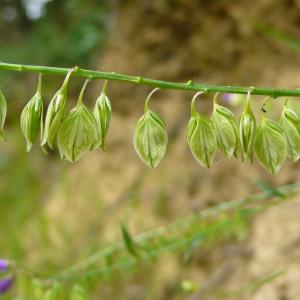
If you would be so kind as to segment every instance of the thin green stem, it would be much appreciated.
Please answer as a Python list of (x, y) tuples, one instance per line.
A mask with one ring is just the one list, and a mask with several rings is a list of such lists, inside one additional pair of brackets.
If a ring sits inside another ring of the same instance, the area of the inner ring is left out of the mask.
[(150, 99), (154, 93), (158, 91), (159, 89), (160, 91), (160, 88), (156, 88), (152, 90), (147, 97), (147, 98), (144, 105), (144, 111), (146, 112), (149, 108), (149, 103)]
[(203, 94), (205, 92), (203, 91), (196, 93), (192, 99), (191, 104), (191, 115), (194, 116), (196, 115), (195, 100), (196, 102), (197, 97)]
[(77, 102), (77, 106), (78, 108), (81, 104), (82, 106), (83, 100), (83, 95), (87, 86), (87, 85), (90, 81), (88, 78), (84, 83), (84, 84), (80, 92), (80, 94)]
[(41, 95), (42, 83), (42, 74), (39, 74), (38, 81), (38, 87), (37, 92), (40, 96)]
[[(178, 220), (166, 226), (160, 227), (158, 228), (139, 235), (135, 237), (135, 240), (139, 245), (154, 238), (175, 232), (181, 228), (188, 228), (193, 221), (199, 222), (201, 220), (234, 210), (246, 204), (254, 204), (269, 198), (271, 196), (268, 190), (263, 192), (223, 203), (215, 207), (208, 208)], [(89, 257), (74, 265), (49, 278), (51, 280), (72, 276), (76, 276), (77, 273), (81, 274), (88, 268), (96, 264), (100, 261), (113, 254), (115, 254), (125, 249), (125, 246), (123, 242), (119, 242), (95, 253)], [(300, 185), (298, 183), (277, 188), (279, 192), (285, 194), (293, 194), (300, 191)]]
[[(218, 85), (199, 83), (195, 83), (190, 80), (184, 83), (164, 81), (137, 76), (132, 76), (111, 72), (103, 72), (84, 69), (76, 67), (72, 75), (88, 78), (92, 80), (97, 79), (103, 79), (126, 82), (154, 87), (158, 87), (162, 89), (184, 90), (191, 91), (204, 91), (209, 93), (213, 93), (217, 92), (226, 93), (247, 94), (249, 91), (249, 87), (236, 86)], [(44, 66), (40, 66), (17, 64), (12, 64), (0, 62), (0, 70), (7, 71), (30, 72), (57, 75), (66, 75), (70, 69), (67, 68), (61, 68)], [(253, 87), (251, 90), (251, 95), (263, 95), (275, 98), (285, 96), (295, 97), (300, 96), (300, 89), (291, 89), (269, 88), (259, 88)]]

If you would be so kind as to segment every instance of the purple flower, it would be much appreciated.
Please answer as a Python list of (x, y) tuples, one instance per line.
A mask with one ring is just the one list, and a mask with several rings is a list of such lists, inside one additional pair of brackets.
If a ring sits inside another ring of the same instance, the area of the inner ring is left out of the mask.
[(6, 272), (8, 269), (10, 264), (9, 261), (2, 259), (0, 259), (0, 272)]
[(232, 99), (233, 94), (225, 93), (223, 96), (224, 103), (225, 102), (230, 102)]
[(13, 284), (13, 277), (11, 276), (9, 277), (7, 277), (0, 279), (0, 295), (3, 294), (4, 294), (10, 290)]

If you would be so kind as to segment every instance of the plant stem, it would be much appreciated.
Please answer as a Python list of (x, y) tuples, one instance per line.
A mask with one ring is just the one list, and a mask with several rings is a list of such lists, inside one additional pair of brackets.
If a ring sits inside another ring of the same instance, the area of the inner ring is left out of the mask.
[[(139, 244), (142, 244), (153, 239), (157, 239), (162, 236), (171, 234), (172, 232), (178, 235), (178, 231), (182, 228), (189, 228), (194, 222), (198, 223), (208, 218), (217, 216), (220, 214), (233, 211), (247, 204), (254, 204), (262, 202), (267, 199), (272, 198), (276, 198), (276, 195), (264, 189), (262, 192), (248, 196), (222, 203), (214, 207), (208, 208), (192, 214), (167, 225), (149, 231), (136, 236), (134, 240)], [(100, 260), (104, 261), (106, 257), (120, 253), (126, 249), (125, 245), (123, 241), (107, 247), (95, 253), (89, 257), (49, 278), (47, 280), (54, 280), (72, 277), (79, 277), (84, 274), (89, 273), (88, 269), (94, 265), (99, 264)], [(296, 183), (280, 187), (276, 191), (284, 194), (284, 196), (290, 196), (299, 192), (300, 192), (300, 183)], [(100, 267), (97, 272), (97, 270), (91, 273), (99, 274), (103, 272)], [(135, 258), (131, 258), (135, 262), (138, 260)]]
[[(102, 79), (126, 82), (160, 88), (163, 89), (184, 90), (189, 91), (203, 91), (209, 93), (213, 93), (217, 92), (226, 93), (247, 94), (251, 89), (251, 95), (263, 95), (275, 98), (284, 96), (293, 97), (300, 96), (300, 89), (290, 89), (268, 88), (260, 88), (250, 87), (217, 85), (200, 83), (195, 83), (190, 80), (185, 83), (173, 82), (158, 80), (137, 76), (132, 76), (111, 72), (105, 72), (89, 70), (76, 67), (72, 75), (88, 78), (92, 80), (97, 79)], [(53, 75), (65, 75), (69, 72), (68, 68), (51, 67), (45, 66), (40, 66), (17, 64), (12, 64), (0, 62), (0, 70), (8, 71), (29, 72), (39, 73)]]

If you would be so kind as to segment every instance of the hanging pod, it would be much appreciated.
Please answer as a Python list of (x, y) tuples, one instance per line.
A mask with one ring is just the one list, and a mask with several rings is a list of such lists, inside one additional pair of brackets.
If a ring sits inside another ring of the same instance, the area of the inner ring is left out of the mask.
[(58, 130), (57, 137), (57, 145), (62, 159), (72, 162), (78, 161), (82, 154), (86, 151), (92, 150), (92, 149), (97, 141), (98, 136), (95, 119), (93, 115), (89, 110), (83, 103), (83, 96), (84, 92), (89, 80), (87, 80), (84, 84), (79, 96), (76, 107), (69, 112), (65, 117), (60, 126)]
[(246, 106), (243, 113), (242, 114), (239, 121), (239, 139), (241, 151), (242, 161), (247, 161), (252, 162), (253, 160), (253, 147), (255, 135), (256, 127), (256, 122), (255, 117), (252, 111), (250, 99), (251, 91), (250, 89), (247, 96), (247, 101)]
[(41, 146), (48, 144), (50, 149), (54, 149), (56, 145), (56, 140), (58, 129), (64, 117), (66, 112), (67, 102), (67, 86), (71, 75), (74, 70), (75, 69), (71, 69), (68, 73), (61, 88), (56, 92), (49, 105), (47, 110), (43, 135)]
[(151, 96), (159, 89), (157, 87), (149, 94), (145, 102), (144, 110), (144, 114), (137, 123), (134, 135), (134, 146), (135, 150), (143, 162), (152, 168), (156, 167), (160, 163), (166, 152), (168, 141), (168, 137), (165, 123), (162, 118), (148, 107)]
[(26, 141), (26, 147), (28, 153), (31, 150), (32, 146), (35, 142), (41, 129), (41, 138), (43, 133), (43, 102), (41, 92), (41, 75), (40, 73), (39, 78), (37, 91), (35, 94), (29, 101), (24, 108), (21, 114), (21, 118), (20, 123), (21, 129)]
[(284, 103), (282, 114), (280, 120), (280, 125), (283, 131), (286, 140), (287, 148), (287, 154), (290, 159), (294, 162), (300, 159), (300, 121), (299, 117), (296, 112), (289, 107), (288, 102), (287, 100), (285, 104)]
[(212, 164), (216, 153), (217, 147), (217, 142), (216, 135), (214, 129), (213, 122), (209, 118), (195, 111), (195, 99), (204, 92), (198, 92), (193, 98), (191, 104), (191, 118), (188, 124), (187, 129), (187, 133), (186, 137), (192, 153), (196, 160), (203, 166), (209, 168)]
[(217, 104), (218, 93), (214, 96), (214, 101), (213, 112), (211, 118), (215, 132), (218, 146), (224, 153), (229, 159), (236, 152), (238, 144), (238, 133), (237, 124), (233, 114), (230, 110), (223, 106)]
[(105, 150), (105, 141), (106, 137), (111, 121), (112, 109), (110, 101), (106, 94), (107, 79), (104, 83), (101, 94), (100, 95), (96, 101), (95, 108), (94, 106), (93, 114), (96, 120), (97, 127), (99, 139), (95, 147), (96, 148), (100, 147), (103, 150)]
[(6, 140), (5, 139), (4, 132), (4, 125), (6, 117), (7, 111), (7, 106), (5, 98), (0, 88), (0, 141)]
[(286, 158), (287, 152), (287, 148), (286, 141), (281, 128), (277, 123), (265, 117), (261, 117), (260, 125), (255, 135), (254, 149), (257, 160), (259, 161), (261, 165), (273, 174), (276, 174), (280, 169)]

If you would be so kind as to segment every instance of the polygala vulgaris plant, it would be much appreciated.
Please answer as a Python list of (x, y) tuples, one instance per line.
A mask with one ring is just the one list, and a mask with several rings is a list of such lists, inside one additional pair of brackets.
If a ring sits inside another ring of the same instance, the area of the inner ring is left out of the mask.
[(0, 141), (3, 141), (5, 139), (4, 132), (4, 125), (6, 117), (7, 111), (7, 107), (6, 100), (1, 90), (0, 91)]
[(71, 69), (68, 73), (62, 86), (56, 93), (52, 99), (49, 105), (47, 110), (43, 135), (41, 146), (48, 144), (51, 150), (56, 146), (55, 142), (57, 133), (66, 112), (67, 102), (67, 88), (70, 77), (74, 69)]
[(287, 147), (287, 153), (289, 158), (294, 162), (296, 162), (300, 157), (300, 121), (299, 117), (295, 111), (288, 105), (288, 101), (286, 101), (283, 108), (282, 115), (280, 121), (280, 125), (283, 131), (284, 135), (286, 139)]
[(43, 103), (41, 91), (41, 76), (40, 74), (37, 91), (31, 99), (26, 105), (23, 110), (21, 114), (21, 120), (20, 125), (27, 144), (26, 148), (28, 152), (31, 150), (33, 144), (35, 143), (40, 132), (41, 138), (43, 134)]
[(139, 156), (145, 164), (152, 168), (156, 167), (161, 161), (165, 154), (167, 147), (168, 141), (168, 137), (165, 123), (161, 117), (155, 112), (149, 109), (149, 101), (154, 92), (155, 92), (159, 89), (154, 89), (148, 96), (145, 102), (144, 109), (144, 114), (139, 120), (136, 126), (134, 137), (134, 145), (135, 149)]
[(61, 123), (58, 130), (57, 137), (57, 143), (61, 158), (73, 162), (78, 161), (82, 154), (88, 150), (92, 150), (97, 142), (98, 138), (98, 134), (97, 130), (96, 121), (93, 115), (85, 105), (83, 102), (83, 95), (89, 80), (87, 80), (84, 85), (80, 93), (77, 103), (76, 107), (69, 112), (64, 118)]
[(230, 110), (223, 106), (217, 104), (218, 92), (214, 98), (214, 103), (212, 117), (211, 117), (213, 124), (218, 146), (228, 158), (232, 157), (235, 153), (238, 147), (238, 130), (236, 121), (234, 115)]
[[(58, 149), (61, 158), (73, 162), (78, 161), (84, 152), (99, 148), (106, 150), (106, 140), (112, 117), (112, 106), (107, 94), (106, 88), (108, 80), (115, 80), (157, 87), (148, 96), (145, 102), (143, 115), (137, 123), (133, 139), (134, 147), (138, 155), (145, 164), (152, 168), (158, 166), (165, 155), (168, 143), (168, 136), (165, 123), (161, 116), (149, 108), (149, 99), (159, 88), (197, 91), (191, 102), (191, 117), (187, 127), (186, 136), (188, 144), (195, 159), (204, 167), (211, 168), (218, 149), (227, 157), (241, 158), (242, 162), (252, 162), (254, 155), (260, 164), (271, 173), (276, 174), (283, 164), (287, 156), (294, 162), (300, 158), (300, 119), (295, 111), (285, 102), (281, 117), (278, 122), (262, 116), (258, 128), (255, 116), (252, 109), (251, 96), (260, 95), (274, 98), (300, 96), (300, 90), (228, 86), (198, 84), (191, 81), (184, 83), (170, 82), (120, 74), (81, 69), (77, 67), (70, 69), (0, 63), (0, 70), (37, 72), (41, 74), (64, 74), (66, 77), (61, 87), (55, 94), (48, 106), (45, 121), (43, 117), (43, 100), (41, 88), (41, 75), (36, 93), (26, 105), (21, 115), (21, 128), (29, 151), (40, 135), (42, 148), (46, 151)], [(91, 79), (105, 79), (102, 90), (96, 101), (92, 112), (83, 102), (83, 94), (86, 87), (87, 80), (82, 89), (75, 108), (67, 113), (67, 106), (68, 102), (67, 89), (71, 74)], [(227, 108), (217, 103), (218, 93), (248, 94), (244, 110), (237, 121), (233, 113)], [(196, 99), (200, 94), (217, 92), (214, 98), (213, 111), (210, 117), (196, 111), (195, 104)], [(0, 140), (4, 139), (4, 125), (7, 109), (5, 98), (0, 90)]]
[(249, 90), (247, 97), (245, 109), (240, 117), (239, 124), (239, 137), (242, 160), (243, 161), (247, 161), (252, 162), (253, 160), (253, 149), (256, 127), (256, 120), (254, 115), (252, 111), (250, 98), (251, 92), (251, 90)]
[(96, 145), (96, 147), (101, 147), (104, 151), (105, 149), (105, 141), (106, 137), (111, 121), (112, 108), (111, 105), (110, 101), (106, 94), (107, 79), (104, 83), (100, 96), (97, 99), (94, 108), (93, 113), (96, 120), (97, 127), (98, 133), (98, 141)]
[(193, 98), (191, 104), (191, 118), (188, 124), (186, 137), (192, 153), (196, 160), (203, 166), (208, 168), (212, 165), (217, 149), (217, 142), (216, 135), (213, 124), (212, 120), (196, 111), (195, 104), (196, 98), (200, 95), (204, 93), (199, 91)]

